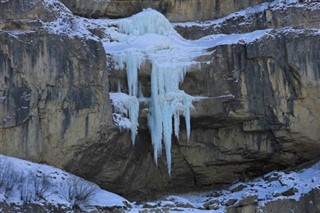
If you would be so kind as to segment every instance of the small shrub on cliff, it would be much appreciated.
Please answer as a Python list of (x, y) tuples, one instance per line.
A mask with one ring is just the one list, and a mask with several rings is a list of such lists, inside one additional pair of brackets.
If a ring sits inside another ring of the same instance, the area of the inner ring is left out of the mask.
[(70, 203), (72, 207), (77, 208), (81, 206), (82, 205), (86, 205), (90, 200), (96, 192), (97, 188), (95, 184), (88, 182), (78, 177), (74, 176), (69, 176), (61, 185), (61, 195)]
[(32, 180), (32, 182), (34, 189), (36, 199), (41, 200), (41, 199), (45, 200), (45, 194), (49, 189), (51, 185), (48, 175), (44, 174), (45, 173), (41, 173), (37, 172), (39, 173), (31, 173), (30, 176)]
[(23, 202), (24, 203), (29, 203), (33, 201), (43, 200), (47, 200), (45, 198), (45, 194), (50, 188), (52, 184), (50, 182), (48, 175), (45, 174), (41, 172), (37, 171), (38, 172), (31, 172), (27, 173), (21, 172), (20, 177), (18, 183), (19, 183), (18, 188), (18, 189), (20, 193), (20, 198)]
[(16, 183), (17, 179), (18, 181), (17, 175), (14, 169), (13, 170), (13, 165), (9, 162), (3, 159), (0, 159), (0, 190), (5, 193), (4, 194), (8, 196), (11, 192)]

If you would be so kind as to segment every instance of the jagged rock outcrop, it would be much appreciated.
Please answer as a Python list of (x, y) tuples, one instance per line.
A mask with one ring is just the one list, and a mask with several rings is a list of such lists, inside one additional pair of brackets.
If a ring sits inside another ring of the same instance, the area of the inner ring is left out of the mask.
[[(11, 1), (0, 3), (0, 119), (0, 153), (58, 166), (97, 183), (104, 188), (124, 195), (143, 199), (157, 192), (183, 191), (212, 187), (260, 175), (274, 169), (291, 167), (320, 157), (320, 98), (320, 68), (319, 57), (320, 36), (318, 30), (304, 28), (319, 27), (319, 13), (309, 10), (306, 5), (302, 7), (277, 9), (267, 8), (252, 14), (249, 22), (239, 17), (227, 19), (219, 26), (213, 23), (205, 28), (201, 26), (188, 28), (181, 25), (176, 27), (185, 37), (196, 38), (214, 33), (236, 33), (250, 32), (258, 29), (275, 28), (257, 40), (250, 42), (240, 40), (236, 43), (212, 46), (211, 54), (197, 58), (200, 65), (191, 67), (180, 87), (190, 95), (207, 97), (194, 103), (195, 110), (191, 113), (192, 132), (189, 144), (182, 124), (179, 141), (173, 137), (172, 150), (172, 175), (168, 177), (165, 156), (160, 158), (158, 168), (154, 163), (150, 136), (146, 123), (146, 113), (141, 110), (139, 132), (135, 146), (131, 144), (129, 130), (116, 129), (112, 122), (112, 109), (107, 92), (117, 91), (117, 79), (126, 82), (125, 75), (113, 72), (112, 66), (106, 66), (106, 53), (98, 39), (87, 31), (88, 36), (72, 36), (66, 33), (56, 33), (52, 31), (56, 26), (48, 23), (57, 19), (59, 13), (54, 8), (54, 4), (45, 5), (39, 0), (33, 0), (35, 6), (30, 8), (25, 1)], [(231, 7), (209, 17), (197, 17), (197, 7), (186, 4), (190, 1), (182, 1), (166, 13), (168, 17), (181, 7), (188, 7), (191, 15), (183, 19), (204, 19), (218, 17), (252, 3), (246, 1), (245, 5), (233, 4), (223, 1)], [(99, 6), (99, 10), (82, 10), (88, 6), (81, 1), (76, 1), (69, 5), (76, 13), (95, 17), (107, 14), (102, 7), (91, 3), (92, 7)], [(142, 89), (145, 95), (150, 94), (150, 64), (144, 63), (141, 69)], [(66, 29), (72, 32), (78, 28), (70, 13), (62, 22), (69, 23)], [(297, 11), (305, 17), (301, 26), (298, 18), (290, 23), (280, 17), (294, 17)], [(230, 26), (238, 23), (247, 23), (236, 27)], [(10, 13), (11, 9), (16, 7), (16, 13)], [(114, 17), (128, 15), (122, 13)], [(286, 28), (293, 26), (301, 29)], [(178, 21), (172, 16), (171, 20)]]
[(163, 0), (159, 1), (149, 0), (92, 0), (89, 1), (85, 0), (77, 0), (73, 1), (65, 0), (60, 0), (73, 12), (78, 15), (89, 17), (108, 17), (112, 18), (127, 17), (142, 11), (143, 9), (150, 8), (156, 9), (166, 15), (169, 20), (175, 22), (192, 21), (199, 20), (201, 21), (213, 19), (224, 16), (241, 9), (251, 6), (270, 1), (271, 0), (261, 0), (255, 1), (247, 0), (243, 1), (231, 0), (222, 0), (224, 1), (216, 0)]

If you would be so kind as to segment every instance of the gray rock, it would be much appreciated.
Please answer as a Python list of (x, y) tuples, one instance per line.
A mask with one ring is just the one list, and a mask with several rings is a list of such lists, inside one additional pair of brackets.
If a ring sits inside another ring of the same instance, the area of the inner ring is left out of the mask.
[(293, 187), (292, 187), (287, 190), (281, 193), (281, 195), (286, 196), (291, 196), (295, 195), (295, 194), (297, 191), (297, 189)]
[(227, 206), (231, 206), (235, 204), (238, 200), (236, 199), (232, 199), (232, 198), (228, 200), (227, 200), (225, 204)]
[(232, 193), (241, 191), (242, 190), (246, 188), (247, 186), (243, 184), (240, 184), (235, 187), (231, 189), (231, 191)]
[(218, 200), (210, 200), (206, 202), (203, 204), (203, 206), (204, 208), (210, 210), (211, 210), (216, 207), (219, 207), (220, 201)]
[(236, 206), (238, 207), (245, 206), (253, 205), (257, 205), (258, 201), (257, 203), (258, 199), (257, 201), (258, 196), (256, 195), (251, 195), (253, 196), (248, 196), (239, 201)]

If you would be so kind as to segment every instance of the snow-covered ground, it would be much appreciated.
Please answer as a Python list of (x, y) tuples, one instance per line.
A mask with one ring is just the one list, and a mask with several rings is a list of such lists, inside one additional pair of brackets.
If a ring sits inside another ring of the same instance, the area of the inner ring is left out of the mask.
[[(0, 202), (5, 202), (9, 204), (22, 205), (28, 203), (32, 203), (42, 205), (49, 204), (54, 205), (63, 205), (71, 208), (78, 204), (84, 210), (89, 211), (93, 211), (98, 207), (117, 207), (129, 212), (139, 212), (143, 210), (149, 211), (165, 209), (171, 212), (185, 211), (194, 212), (224, 212), (227, 205), (228, 201), (233, 200), (233, 205), (239, 204), (244, 198), (253, 197), (259, 206), (263, 206), (269, 202), (281, 199), (293, 199), (298, 201), (301, 197), (312, 190), (320, 187), (320, 162), (317, 163), (303, 170), (287, 172), (277, 171), (271, 172), (260, 178), (255, 179), (251, 181), (237, 183), (225, 189), (198, 193), (191, 193), (167, 196), (162, 199), (137, 205), (113, 193), (101, 189), (96, 185), (59, 169), (49, 166), (30, 162), (11, 157), (0, 155)], [(68, 194), (76, 188), (79, 194), (87, 192), (87, 188), (93, 191), (87, 200), (77, 201), (73, 200)]]
[(237, 205), (246, 198), (252, 197), (254, 202), (259, 206), (262, 207), (268, 203), (276, 200), (287, 199), (292, 199), (297, 201), (304, 195), (314, 189), (320, 189), (320, 162), (319, 162), (303, 170), (287, 172), (277, 171), (268, 173), (261, 178), (258, 178), (251, 181), (237, 183), (223, 190), (212, 191), (199, 193), (193, 193), (169, 196), (157, 201), (150, 202), (140, 205), (138, 205), (130, 211), (134, 212), (138, 209), (156, 209), (169, 208), (171, 212), (185, 211), (192, 212), (204, 212), (208, 211), (218, 213), (225, 212), (226, 207), (233, 201), (230, 206)]
[[(39, 164), (11, 157), (0, 155), (0, 202), (4, 202), (8, 204), (22, 205), (28, 203), (32, 203), (40, 205), (62, 205), (71, 208), (77, 205), (86, 211), (93, 211), (98, 207), (120, 208), (128, 212), (135, 212), (161, 210), (173, 212), (185, 211), (190, 212), (224, 212), (227, 206), (228, 201), (233, 200), (232, 205), (238, 205), (244, 198), (253, 197), (258, 206), (263, 206), (269, 202), (281, 199), (293, 199), (298, 201), (302, 196), (314, 189), (320, 188), (320, 162), (313, 165), (308, 168), (297, 171), (286, 172), (278, 171), (271, 172), (260, 178), (255, 179), (251, 181), (237, 183), (225, 189), (198, 193), (191, 193), (167, 196), (160, 200), (139, 204), (135, 204), (113, 193), (103, 190), (96, 185), (59, 169), (47, 165)], [(92, 192), (87, 200), (74, 200), (75, 196), (89, 191)], [(74, 197), (70, 197), (73, 193)]]
[(78, 206), (85, 210), (93, 210), (97, 207), (121, 207), (125, 209), (129, 206), (130, 202), (123, 198), (113, 193), (103, 190), (95, 184), (82, 179), (78, 177), (66, 172), (48, 165), (39, 164), (11, 157), (0, 155), (0, 202), (5, 202), (9, 204), (22, 205), (28, 203), (32, 203), (42, 205), (48, 204), (55, 205), (63, 205), (68, 208), (72, 208)]

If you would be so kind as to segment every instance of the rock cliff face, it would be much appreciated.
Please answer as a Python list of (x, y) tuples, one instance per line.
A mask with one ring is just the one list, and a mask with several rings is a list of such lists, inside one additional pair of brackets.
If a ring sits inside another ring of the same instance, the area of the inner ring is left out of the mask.
[[(108, 82), (105, 71), (106, 67), (104, 50), (99, 42), (93, 40), (54, 34), (43, 28), (44, 23), (53, 20), (57, 14), (47, 9), (41, 1), (33, 1), (33, 7), (29, 1), (10, 1), (1, 4), (0, 11), (2, 17), (2, 29), (0, 33), (0, 126), (0, 145), (1, 153), (40, 162), (44, 162), (61, 167), (64, 163), (72, 158), (77, 147), (92, 143), (96, 143), (103, 135), (111, 115), (108, 93)], [(16, 9), (16, 13), (11, 12)]]
[(98, 17), (108, 17), (113, 18), (126, 17), (142, 11), (143, 9), (150, 8), (156, 9), (166, 15), (170, 21), (177, 22), (200, 20), (208, 20), (213, 19), (227, 15), (238, 10), (265, 2), (272, 1), (270, 0), (259, 0), (255, 1), (249, 0), (240, 1), (234, 0), (161, 0), (153, 1), (155, 0), (88, 0), (90, 1), (82, 0), (69, 1), (67, 0), (61, 0), (71, 11), (78, 15), (97, 18)]
[[(158, 168), (153, 161), (153, 153), (145, 113), (141, 110), (139, 120), (139, 132), (135, 146), (131, 144), (129, 130), (118, 130), (112, 122), (112, 107), (107, 93), (117, 90), (117, 81), (126, 82), (125, 72), (114, 72), (106, 53), (98, 37), (105, 36), (99, 28), (90, 31), (78, 31), (77, 19), (57, 2), (33, 0), (34, 6), (30, 7), (29, 1), (8, 1), (0, 4), (0, 153), (58, 166), (90, 180), (111, 191), (142, 199), (156, 191), (165, 192), (208, 188), (260, 175), (274, 169), (292, 167), (320, 157), (320, 51), (320, 34), (318, 30), (320, 21), (319, 3), (297, 3), (290, 5), (269, 4), (238, 14), (211, 23), (201, 24), (180, 24), (175, 27), (186, 38), (195, 39), (208, 35), (220, 33), (245, 33), (271, 28), (264, 36), (249, 43), (241, 39), (237, 42), (213, 45), (209, 50), (211, 54), (197, 58), (199, 64), (189, 69), (180, 87), (190, 95), (207, 97), (194, 103), (195, 110), (191, 113), (192, 132), (189, 144), (182, 124), (179, 141), (173, 137), (172, 148), (172, 175), (168, 177), (165, 156), (160, 158)], [(243, 4), (226, 1), (198, 1), (199, 7), (191, 5), (189, 1), (163, 1), (158, 7), (173, 21), (216, 18), (254, 3), (242, 0)], [(152, 3), (144, 1), (131, 11), (124, 13), (119, 9), (129, 7), (129, 1), (110, 1), (110, 6), (102, 1), (88, 5), (81, 1), (62, 1), (77, 14), (95, 17), (107, 15), (117, 17), (129, 15)], [(140, 77), (144, 94), (150, 94), (150, 64), (146, 63), (141, 66)], [(196, 12), (205, 4), (209, 4), (219, 12), (200, 15)], [(188, 6), (186, 16), (178, 20), (177, 11)], [(62, 22), (68, 24), (61, 32), (53, 29)], [(113, 4), (118, 5), (120, 14), (115, 13)], [(59, 8), (69, 15), (61, 18)], [(107, 7), (91, 8), (101, 4)], [(224, 4), (229, 5), (227, 9), (222, 10)], [(162, 8), (167, 2), (166, 11)]]

